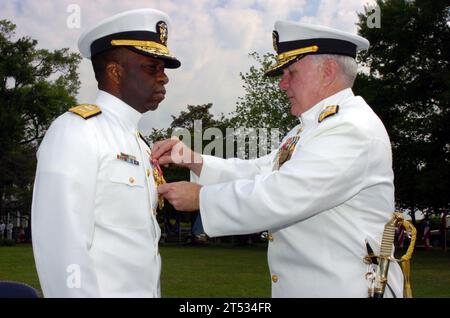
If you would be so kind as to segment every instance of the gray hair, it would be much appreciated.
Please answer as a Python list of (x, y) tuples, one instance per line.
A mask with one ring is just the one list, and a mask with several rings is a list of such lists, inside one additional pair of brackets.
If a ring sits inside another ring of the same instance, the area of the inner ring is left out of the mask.
[(353, 87), (354, 82), (356, 78), (358, 66), (354, 58), (347, 56), (342, 55), (322, 54), (315, 55), (310, 55), (311, 59), (316, 63), (321, 63), (327, 59), (332, 59), (338, 64), (340, 71), (342, 81), (345, 86), (349, 88)]

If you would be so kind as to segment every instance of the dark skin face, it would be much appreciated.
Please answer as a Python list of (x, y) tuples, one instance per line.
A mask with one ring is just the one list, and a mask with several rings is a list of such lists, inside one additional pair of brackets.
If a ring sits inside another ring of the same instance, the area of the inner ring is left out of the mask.
[(164, 100), (166, 91), (164, 87), (169, 80), (166, 74), (163, 60), (139, 54), (127, 49), (122, 49), (119, 55), (117, 62), (109, 62), (106, 68), (106, 81), (104, 89), (120, 99), (141, 113), (157, 109), (158, 105)]

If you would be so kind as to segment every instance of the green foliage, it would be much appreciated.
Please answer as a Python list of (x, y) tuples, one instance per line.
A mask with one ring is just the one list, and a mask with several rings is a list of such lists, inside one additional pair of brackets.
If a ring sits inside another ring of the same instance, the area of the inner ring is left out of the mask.
[(372, 11), (369, 7), (359, 17), (360, 34), (371, 42), (370, 50), (360, 53), (359, 59), (370, 72), (359, 76), (355, 85), (355, 91), (364, 97), (382, 119), (386, 126), (392, 141), (396, 192), (396, 201), (399, 207), (412, 210), (429, 208), (435, 213), (439, 213), (439, 208), (449, 208), (448, 194), (450, 176), (449, 153), (450, 155), (449, 131), (450, 73), (448, 55), (450, 48), (450, 28), (448, 24), (450, 9), (448, 1), (439, 0), (433, 1), (377, 0), (381, 15), (381, 28), (369, 28), (365, 22)]
[(262, 56), (255, 52), (249, 55), (257, 61), (259, 65), (250, 67), (250, 70), (244, 74), (239, 74), (244, 83), (245, 95), (239, 98), (236, 107), (236, 111), (231, 114), (230, 124), (235, 127), (272, 128), (279, 128), (282, 136), (286, 133), (293, 127), (298, 124), (298, 120), (290, 114), (290, 104), (285, 93), (279, 89), (278, 84), (279, 78), (268, 77), (264, 76), (265, 72), (274, 61), (274, 55), (269, 53)]
[(213, 105), (210, 103), (209, 104), (199, 105), (193, 106), (195, 105), (188, 105), (187, 107), (188, 111), (182, 111), (178, 117), (172, 116), (173, 121), (170, 126), (172, 129), (177, 128), (184, 128), (193, 131), (194, 129), (194, 121), (198, 120), (202, 122), (202, 127), (207, 128), (216, 126), (218, 122), (213, 119), (213, 115), (209, 112)]
[[(193, 136), (194, 128), (194, 121), (200, 121), (203, 131), (208, 128), (216, 127), (220, 127), (224, 124), (222, 118), (216, 120), (209, 110), (214, 106), (210, 103), (206, 104), (200, 105), (187, 105), (187, 111), (181, 111), (178, 116), (172, 116), (172, 122), (169, 128), (165, 129), (153, 129), (147, 139), (152, 143), (162, 139), (170, 138), (176, 129), (179, 128), (187, 129)], [(193, 142), (190, 143), (193, 145)]]
[(39, 141), (42, 139), (48, 127), (53, 120), (67, 109), (76, 104), (75, 97), (80, 85), (77, 72), (77, 67), (81, 57), (77, 54), (71, 53), (65, 48), (51, 52), (44, 49), (36, 49), (37, 41), (25, 36), (14, 41), (16, 25), (7, 20), (0, 20), (0, 189), (0, 215), (9, 212), (14, 214), (19, 211), (23, 214), (29, 213), (31, 204), (31, 192), (34, 176), (36, 160), (35, 155)]

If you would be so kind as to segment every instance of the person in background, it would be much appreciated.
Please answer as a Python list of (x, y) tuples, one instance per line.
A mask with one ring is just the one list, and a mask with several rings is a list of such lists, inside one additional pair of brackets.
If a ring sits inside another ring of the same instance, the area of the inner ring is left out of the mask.
[(2, 219), (0, 222), (0, 239), (4, 239), (4, 234), (6, 227), (6, 225)]

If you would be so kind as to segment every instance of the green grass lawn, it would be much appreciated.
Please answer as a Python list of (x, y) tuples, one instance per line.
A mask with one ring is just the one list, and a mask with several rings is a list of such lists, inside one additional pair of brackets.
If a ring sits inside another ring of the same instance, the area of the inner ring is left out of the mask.
[(161, 246), (162, 266), (161, 287), (162, 297), (270, 297), (270, 277), (267, 262), (265, 246), (256, 247), (192, 246), (174, 246)]
[[(270, 297), (270, 276), (268, 270), (265, 247), (261, 246), (251, 247), (238, 247), (214, 245), (206, 246), (161, 245), (160, 249), (163, 262), (161, 282), (163, 297)], [(412, 285), (414, 297), (450, 297), (450, 252), (445, 253), (441, 250), (432, 250), (427, 252), (418, 249), (413, 256), (412, 265)], [(23, 282), (39, 289), (39, 283), (34, 265), (31, 245), (19, 245), (14, 247), (0, 247), (0, 280), (9, 280)]]

